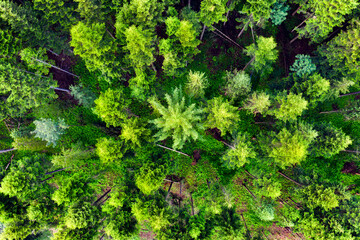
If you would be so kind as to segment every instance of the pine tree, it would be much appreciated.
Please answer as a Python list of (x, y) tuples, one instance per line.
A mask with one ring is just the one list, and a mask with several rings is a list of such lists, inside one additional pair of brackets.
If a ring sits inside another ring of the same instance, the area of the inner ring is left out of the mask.
[(270, 18), (274, 25), (279, 25), (286, 20), (286, 16), (288, 15), (287, 11), (291, 8), (287, 5), (285, 5), (285, 1), (281, 0), (277, 0), (272, 7), (270, 15)]
[(123, 139), (128, 146), (129, 144), (132, 148), (141, 147), (141, 142), (145, 140), (150, 140), (150, 135), (151, 133), (138, 118), (133, 118), (125, 120), (124, 124), (122, 124), (122, 129), (121, 134), (119, 137)]
[(254, 113), (254, 114), (259, 113), (265, 116), (271, 104), (270, 96), (268, 95), (264, 92), (254, 92), (253, 94), (249, 96), (245, 104), (244, 105), (244, 109), (248, 110)]
[(189, 74), (187, 78), (186, 89), (185, 89), (187, 93), (191, 96), (196, 97), (203, 97), (205, 94), (205, 90), (209, 84), (208, 81), (207, 77), (205, 77), (205, 73), (199, 72), (194, 72), (190, 70)]
[(201, 21), (204, 25), (203, 31), (201, 35), (200, 40), (202, 40), (204, 32), (206, 28), (206, 27), (211, 28), (214, 23), (218, 23), (220, 21), (225, 21), (227, 20), (225, 16), (225, 14), (227, 10), (226, 5), (226, 1), (222, 0), (205, 0), (201, 2), (200, 9), (200, 19)]
[(149, 195), (151, 194), (162, 186), (164, 178), (166, 177), (167, 173), (165, 166), (152, 163), (145, 163), (139, 170), (135, 177), (135, 182), (136, 186), (140, 189), (143, 194)]
[(120, 160), (123, 156), (125, 153), (127, 149), (124, 145), (124, 141), (118, 141), (112, 138), (100, 138), (102, 139), (98, 139), (98, 141), (96, 145), (96, 152), (101, 160), (104, 164), (109, 163)]
[(58, 119), (58, 121), (55, 121), (51, 119), (43, 119), (43, 118), (39, 120), (35, 120), (34, 123), (36, 127), (34, 131), (31, 133), (35, 134), (35, 137), (42, 139), (42, 140), (47, 142), (47, 145), (53, 144), (53, 146), (56, 146), (57, 142), (60, 138), (61, 135), (65, 133), (65, 128), (66, 130), (69, 126), (65, 123), (64, 119)]
[(165, 139), (169, 137), (172, 137), (174, 141), (173, 144), (173, 148), (178, 149), (182, 148), (186, 141), (190, 138), (197, 140), (199, 137), (199, 131), (203, 129), (201, 122), (201, 114), (204, 110), (196, 108), (196, 104), (192, 104), (189, 106), (185, 106), (185, 98), (182, 94), (181, 89), (175, 88), (173, 92), (172, 96), (166, 94), (165, 99), (167, 103), (167, 108), (162, 105), (158, 100), (154, 98), (149, 101), (154, 110), (162, 116), (151, 121), (156, 127), (160, 129), (158, 133), (154, 135), (160, 141)]
[(325, 211), (329, 211), (331, 209), (339, 206), (339, 196), (336, 195), (335, 190), (334, 188), (326, 188), (322, 185), (314, 184), (301, 189), (299, 192), (303, 195), (303, 200), (307, 207), (311, 208), (309, 209), (315, 209), (313, 208), (319, 207), (323, 208)]
[(96, 96), (95, 95), (90, 89), (85, 87), (81, 85), (76, 85), (74, 86), (72, 85), (70, 86), (71, 94), (79, 103), (80, 104), (87, 108), (92, 108), (94, 105), (94, 101), (96, 100)]
[(272, 10), (271, 9), (272, 5), (274, 5), (276, 1), (277, 0), (268, 0), (270, 1), (264, 0), (246, 0), (246, 2), (243, 7), (241, 11), (248, 14), (246, 15), (250, 15), (251, 14), (253, 19), (257, 22), (261, 20), (262, 19), (266, 19), (270, 18)]
[(226, 164), (229, 168), (239, 168), (248, 163), (250, 158), (255, 158), (257, 154), (256, 153), (254, 149), (251, 145), (251, 142), (247, 139), (248, 137), (246, 134), (242, 135), (239, 134), (234, 141), (234, 142), (230, 148), (225, 154), (222, 159)]
[(88, 202), (76, 202), (68, 208), (67, 213), (65, 219), (65, 223), (67, 227), (71, 229), (84, 228), (94, 225), (96, 220), (96, 210), (94, 206), (93, 206)]
[(221, 135), (225, 135), (228, 132), (234, 129), (234, 127), (237, 121), (239, 121), (238, 108), (233, 106), (227, 101), (221, 97), (217, 97), (208, 101), (208, 105), (205, 109), (205, 111), (208, 115), (205, 123), (204, 124), (205, 127), (212, 128), (217, 128), (221, 131)]
[[(46, 62), (49, 62), (49, 60), (46, 55), (46, 49), (42, 48), (40, 48), (37, 50), (29, 48), (24, 48), (26, 49), (21, 50), (20, 54), (22, 61), (26, 62), (27, 66), (37, 74), (40, 75), (47, 75), (49, 74), (49, 70), (51, 66), (47, 65), (46, 65), (35, 60), (35, 59), (39, 59)], [(50, 61), (52, 63), (55, 61)]]
[(290, 66), (290, 70), (296, 72), (297, 76), (302, 77), (308, 76), (315, 71), (316, 71), (316, 66), (314, 63), (313, 64), (309, 55), (298, 54), (298, 55), (294, 56), (297, 58), (292, 66)]
[(226, 76), (224, 76), (225, 81), (226, 79), (225, 91), (227, 96), (234, 99), (240, 96), (243, 96), (248, 94), (251, 90), (251, 79), (249, 75), (243, 71), (239, 71), (235, 69), (233, 72), (227, 71), (226, 72)]

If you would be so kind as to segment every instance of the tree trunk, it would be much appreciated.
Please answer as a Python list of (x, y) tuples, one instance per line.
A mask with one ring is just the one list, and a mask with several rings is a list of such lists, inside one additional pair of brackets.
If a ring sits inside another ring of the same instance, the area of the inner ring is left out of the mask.
[(45, 175), (47, 175), (58, 172), (65, 170), (67, 168), (63, 168), (61, 169), (60, 169), (50, 172), (45, 173)]
[(352, 95), (355, 95), (360, 94), (360, 91), (356, 92), (355, 92), (344, 94), (338, 96), (341, 97)]
[(55, 177), (54, 176), (54, 175), (40, 182), (41, 183), (45, 182)]
[(204, 33), (206, 29), (206, 26), (204, 25), (200, 38), (200, 41), (202, 41)]
[(191, 0), (188, 0), (188, 8), (191, 9)]
[(166, 201), (168, 197), (173, 184), (173, 182), (171, 182), (167, 193), (165, 199)]
[(246, 228), (247, 233), (249, 233), (251, 239), (252, 237), (248, 228), (244, 217), (242, 213), (240, 214), (243, 220), (245, 228)]
[(245, 173), (246, 173), (250, 176), (255, 179), (259, 179), (253, 175), (247, 171), (247, 170), (243, 168)]
[(292, 17), (293, 16), (300, 10), (302, 6), (300, 6), (292, 13)]
[(10, 160), (7, 165), (5, 169), (5, 172), (7, 170), (11, 163), (14, 156), (14, 154), (13, 154), (10, 159)]
[(254, 45), (255, 43), (255, 41), (253, 28), (254, 27), (250, 26), (251, 31), (253, 40)]
[(58, 57), (60, 55), (55, 52), (51, 50), (48, 49), (46, 50)]
[(66, 93), (71, 94), (71, 91), (67, 89), (60, 88), (51, 86), (50, 88), (56, 90), (66, 92)]
[(291, 44), (300, 37), (299, 36), (298, 34), (297, 36), (292, 39), (289, 43)]
[(0, 150), (0, 154), (3, 153), (4, 153), (16, 150), (15, 148), (10, 148), (12, 149)]
[[(226, 18), (228, 21), (228, 18), (230, 10), (228, 10), (226, 14)], [(227, 21), (226, 20), (223, 24), (223, 26), (225, 26)]]
[(169, 148), (159, 144), (155, 144), (155, 145), (163, 148), (168, 150), (173, 151), (186, 156), (188, 157), (192, 157), (191, 156), (185, 153), (175, 150), (171, 148)]
[(191, 216), (194, 216), (194, 211), (193, 200), (192, 195), (190, 192), (190, 196), (191, 208)]
[(352, 150), (342, 150), (342, 152), (355, 153), (359, 154), (360, 152), (360, 151)]
[(307, 17), (307, 18), (294, 28), (291, 32), (293, 32), (303, 24), (311, 17), (315, 14), (313, 13), (311, 14)]
[(255, 59), (255, 55), (245, 66), (243, 69), (243, 71), (245, 71), (249, 64), (253, 62)]
[(156, 74), (157, 72), (157, 71), (153, 63), (151, 63), (151, 66), (155, 72)]
[(111, 189), (110, 189), (107, 191), (95, 201), (92, 205), (95, 205), (97, 203), (103, 198), (108, 195), (111, 191)]
[(224, 141), (221, 141), (223, 144), (232, 149), (235, 149), (235, 147), (229, 144)]
[(58, 67), (48, 63), (39, 59), (33, 58), (31, 59), (35, 59), (33, 60), (37, 61), (44, 64), (52, 67), (56, 69), (66, 73), (75, 77), (80, 78), (79, 76), (67, 71), (62, 69)]
[(255, 200), (257, 199), (255, 195), (250, 191), (244, 183), (242, 184), (245, 188), (252, 196)]
[(237, 37), (238, 38), (241, 36), (247, 26), (249, 25), (250, 21), (248, 21), (244, 26), (240, 32)]
[(332, 113), (343, 112), (347, 112), (345, 111), (338, 110), (335, 110), (331, 111), (327, 111), (318, 113), (321, 114), (327, 114)]
[(296, 181), (287, 176), (281, 172), (279, 171), (277, 171), (280, 175), (287, 179), (291, 181), (299, 186), (303, 186), (302, 187), (305, 185), (299, 183)]
[(115, 41), (116, 39), (108, 29), (106, 29), (107, 32)]
[(228, 36), (221, 31), (215, 27), (213, 25), (213, 28), (217, 31), (224, 37), (230, 41), (232, 43), (238, 47), (242, 49), (244, 48), (241, 46), (233, 40)]

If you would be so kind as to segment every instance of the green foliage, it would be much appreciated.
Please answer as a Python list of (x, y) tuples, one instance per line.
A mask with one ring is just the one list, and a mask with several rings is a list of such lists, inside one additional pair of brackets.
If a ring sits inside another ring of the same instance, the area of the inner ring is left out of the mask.
[(330, 209), (334, 208), (339, 206), (339, 197), (334, 193), (335, 189), (333, 188), (326, 188), (322, 185), (314, 184), (301, 189), (300, 193), (304, 195), (303, 199), (305, 200), (305, 204), (310, 208), (313, 209), (317, 207), (321, 207), (327, 211)]
[(243, 7), (242, 10), (242, 12), (247, 13), (247, 15), (253, 14), (252, 15), (254, 21), (259, 21), (262, 19), (269, 19), (267, 18), (271, 17), (271, 13), (273, 12), (271, 8), (275, 4), (276, 0), (246, 0), (246, 2)]
[(154, 98), (149, 100), (150, 103), (154, 110), (162, 116), (151, 121), (156, 127), (160, 129), (158, 133), (154, 135), (160, 141), (165, 139), (169, 137), (172, 137), (174, 141), (173, 144), (173, 148), (182, 148), (185, 143), (190, 137), (196, 141), (199, 137), (199, 131), (204, 128), (200, 122), (201, 118), (201, 114), (204, 110), (196, 108), (196, 104), (192, 104), (189, 106), (185, 106), (185, 98), (182, 94), (181, 89), (175, 88), (172, 96), (165, 94), (165, 98), (167, 103), (167, 108), (162, 105), (158, 100)]
[(167, 173), (166, 166), (162, 165), (156, 165), (158, 164), (148, 162), (143, 165), (140, 169), (135, 178), (135, 183), (136, 185), (144, 194), (149, 195), (160, 188), (162, 186), (164, 178), (165, 178)]
[(90, 192), (86, 183), (88, 179), (80, 174), (82, 174), (83, 173), (79, 174), (73, 174), (71, 177), (64, 179), (60, 182), (58, 182), (59, 188), (54, 192), (52, 196), (52, 200), (59, 205), (63, 204), (68, 205), (79, 200), (80, 198), (86, 194), (90, 194), (92, 192)]
[(327, 63), (332, 66), (335, 71), (340, 73), (343, 76), (350, 76), (356, 79), (360, 76), (360, 71), (358, 67), (359, 63), (360, 49), (359, 45), (360, 33), (360, 23), (358, 19), (353, 19), (350, 24), (346, 31), (342, 31), (335, 37), (326, 44), (325, 44), (319, 48), (319, 54), (324, 57)]
[(45, 78), (25, 72), (8, 63), (0, 60), (0, 70), (2, 74), (0, 76), (0, 119), (7, 117), (15, 117), (22, 116), (31, 109), (39, 106), (57, 97), (54, 92), (49, 86), (56, 86), (56, 82), (51, 79), (53, 78)]
[(274, 199), (278, 198), (281, 194), (281, 191), (282, 185), (280, 182), (272, 180), (271, 178), (267, 177), (262, 177), (264, 178), (260, 178), (256, 179), (256, 183), (260, 188), (259, 193), (263, 196), (268, 197)]
[(74, 53), (78, 55), (83, 58), (85, 62), (87, 67), (89, 71), (94, 71), (98, 70), (107, 75), (111, 77), (119, 77), (121, 70), (119, 61), (116, 57), (114, 50), (116, 49), (114, 41), (108, 36), (106, 32), (106, 28), (104, 23), (95, 23), (91, 24), (89, 23), (79, 22), (71, 28), (70, 32), (71, 34), (71, 40), (70, 44), (74, 49)]
[(90, 159), (92, 155), (93, 154), (89, 151), (84, 149), (79, 145), (81, 144), (76, 144), (70, 149), (62, 149), (61, 154), (55, 155), (52, 158), (52, 163), (56, 166), (62, 167), (63, 168), (67, 168), (78, 167), (86, 164), (86, 160)]
[(261, 36), (257, 39), (256, 44), (254, 43), (248, 46), (244, 49), (245, 54), (253, 58), (253, 62), (252, 60), (251, 65), (257, 72), (267, 73), (271, 73), (273, 69), (272, 64), (277, 60), (278, 56), (278, 51), (276, 48), (277, 45), (273, 37), (267, 38)]
[(229, 131), (233, 130), (236, 122), (240, 120), (239, 119), (238, 108), (231, 105), (228, 101), (221, 97), (217, 97), (212, 99), (208, 101), (208, 105), (205, 109), (204, 111), (208, 114), (206, 121), (204, 124), (205, 127), (212, 128), (217, 128), (221, 131), (221, 135), (224, 135)]
[(96, 152), (99, 157), (104, 164), (107, 164), (122, 159), (122, 158), (125, 153), (127, 149), (123, 141), (119, 141), (112, 138), (100, 138), (102, 139), (98, 139), (98, 141), (96, 145)]
[(119, 211), (119, 212), (113, 215), (112, 215), (110, 219), (106, 219), (105, 226), (104, 230), (106, 234), (110, 236), (114, 239), (128, 239), (132, 237), (136, 231), (136, 230), (135, 226), (136, 222), (131, 213), (130, 213), (126, 211)]
[(315, 155), (324, 157), (329, 158), (343, 150), (345, 150), (352, 142), (351, 138), (344, 133), (341, 129), (336, 128), (330, 124), (324, 124), (319, 125), (315, 125), (315, 129), (319, 132), (319, 136), (315, 140), (312, 150)]
[(73, 86), (74, 85), (70, 86), (71, 94), (77, 101), (85, 107), (87, 108), (91, 108), (94, 106), (94, 102), (96, 99), (96, 97), (94, 93), (89, 89), (80, 85), (81, 86), (77, 85)]
[(291, 8), (287, 5), (284, 4), (286, 3), (282, 0), (277, 0), (272, 7), (270, 15), (270, 18), (274, 25), (280, 25), (282, 22), (286, 20), (286, 16), (288, 15), (287, 11)]
[(16, 219), (16, 220), (9, 223), (5, 225), (5, 229), (4, 230), (0, 235), (0, 239), (5, 239), (3, 240), (10, 239), (24, 239), (34, 231), (38, 230), (39, 225), (35, 222), (32, 222), (26, 219)]
[(125, 120), (124, 124), (122, 124), (122, 129), (121, 133), (120, 138), (124, 140), (126, 144), (131, 146), (132, 148), (141, 147), (141, 142), (145, 140), (150, 140), (150, 136), (151, 132), (149, 129), (145, 128), (145, 124), (144, 124), (137, 118), (133, 118)]
[(185, 89), (188, 94), (193, 97), (203, 97), (205, 94), (205, 90), (209, 84), (208, 81), (209, 80), (205, 77), (205, 73), (199, 72), (194, 72), (190, 70), (189, 74), (187, 78), (186, 88)]
[(263, 221), (272, 221), (275, 217), (275, 210), (273, 205), (265, 203), (255, 209), (257, 210), (255, 211), (258, 217)]
[(227, 9), (226, 5), (226, 1), (222, 0), (205, 0), (201, 2), (200, 9), (200, 16), (199, 16), (201, 21), (205, 26), (210, 27), (215, 23), (217, 23), (220, 21), (225, 21), (227, 20), (225, 16), (223, 15), (226, 13)]
[(239, 168), (241, 167), (248, 162), (249, 158), (254, 158), (256, 157), (256, 153), (253, 147), (252, 147), (247, 135), (238, 135), (230, 148), (225, 154), (221, 160), (225, 161), (227, 166), (231, 168)]
[(223, 240), (228, 239), (232, 239), (237, 240), (244, 239), (244, 232), (243, 225), (240, 219), (240, 216), (236, 213), (234, 208), (223, 208), (221, 214), (217, 215), (214, 220), (215, 220), (215, 227), (213, 232), (213, 236), (217, 239), (221, 239)]
[(299, 125), (298, 129), (292, 130), (293, 131), (284, 128), (277, 134), (272, 133), (272, 139), (269, 145), (265, 146), (269, 156), (282, 168), (296, 164), (297, 164), (304, 160), (308, 154), (308, 150), (311, 144), (317, 136), (317, 132), (310, 127), (303, 125)]
[(43, 75), (47, 75), (49, 74), (49, 70), (52, 66), (36, 61), (38, 60), (49, 63), (53, 64), (53, 61), (49, 61), (46, 55), (46, 49), (43, 48), (39, 48), (36, 52), (36, 50), (31, 48), (26, 48), (22, 50), (21, 50), (20, 54), (22, 61), (26, 62), (27, 66), (32, 70), (34, 70), (36, 74)]
[(12, 35), (12, 32), (11, 32), (7, 30), (0, 30), (0, 55), (5, 56), (11, 57), (17, 54), (21, 48), (21, 44), (20, 39), (17, 38)]
[(303, 11), (311, 11), (315, 16), (307, 20), (305, 27), (300, 29), (296, 29), (300, 36), (310, 36), (313, 42), (318, 43), (322, 41), (332, 31), (334, 27), (339, 26), (345, 21), (345, 15), (349, 14), (357, 7), (359, 3), (355, 0), (344, 1), (334, 0), (311, 0), (304, 4), (303, 5)]
[(246, 96), (251, 90), (251, 80), (250, 76), (243, 71), (237, 71), (236, 69), (232, 72), (226, 71), (226, 75), (224, 78), (227, 82), (225, 86), (226, 95), (230, 97), (231, 98), (236, 98), (240, 96)]
[(121, 88), (116, 90), (109, 89), (105, 92), (100, 94), (99, 98), (94, 101), (96, 105), (94, 110), (96, 114), (102, 118), (105, 122), (107, 126), (111, 125), (116, 127), (121, 125), (124, 120), (129, 116), (127, 111), (130, 104), (131, 100), (126, 97), (122, 89)]
[(64, 134), (66, 129), (69, 127), (65, 122), (64, 119), (58, 119), (58, 121), (55, 121), (51, 119), (43, 119), (43, 118), (39, 120), (35, 120), (34, 123), (36, 127), (34, 131), (31, 133), (35, 134), (35, 137), (39, 138), (42, 140), (47, 142), (47, 145), (53, 144), (53, 146), (56, 146), (57, 142), (62, 134)]
[(281, 93), (275, 97), (275, 106), (277, 106), (277, 108), (271, 110), (269, 113), (273, 115), (278, 119), (284, 121), (296, 120), (297, 117), (301, 115), (303, 111), (307, 109), (308, 102), (304, 99), (303, 99), (301, 94), (298, 95), (291, 92), (287, 95), (286, 96), (286, 92)]
[(297, 58), (292, 66), (290, 66), (290, 70), (296, 72), (297, 76), (302, 77), (307, 76), (316, 71), (316, 66), (313, 62), (312, 64), (311, 57), (308, 55), (299, 54), (295, 56)]
[(259, 113), (265, 116), (271, 104), (270, 96), (264, 92), (254, 92), (253, 94), (249, 96), (245, 104), (244, 105), (244, 109), (249, 110), (255, 114)]
[(66, 215), (65, 222), (66, 226), (71, 229), (82, 228), (84, 228), (92, 225), (95, 224), (96, 218), (96, 211), (95, 207), (90, 204), (92, 203), (86, 202), (77, 202), (69, 207), (69, 208)]
[(10, 173), (5, 176), (1, 183), (1, 185), (0, 192), (10, 196), (11, 197), (17, 196), (21, 197), (25, 194), (29, 194), (30, 188), (30, 181), (33, 180), (34, 176), (32, 175), (28, 175), (27, 173), (19, 171), (11, 171)]

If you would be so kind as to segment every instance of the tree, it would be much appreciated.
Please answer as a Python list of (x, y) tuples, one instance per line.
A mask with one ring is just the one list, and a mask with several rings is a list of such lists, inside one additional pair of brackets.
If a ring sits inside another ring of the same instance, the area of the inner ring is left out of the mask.
[(50, 86), (56, 86), (56, 82), (50, 78), (45, 78), (28, 73), (21, 70), (10, 64), (0, 60), (0, 70), (2, 73), (0, 77), (0, 119), (7, 117), (18, 117), (23, 115), (29, 110), (56, 98), (56, 94), (50, 88)]
[(132, 148), (141, 147), (141, 142), (145, 140), (151, 140), (150, 137), (151, 131), (145, 127), (145, 124), (141, 122), (138, 118), (133, 118), (125, 120), (124, 124), (122, 124), (122, 129), (121, 134), (119, 137), (124, 140), (126, 144), (129, 144)]
[(299, 34), (300, 37), (307, 36), (311, 36), (311, 40), (316, 43), (320, 42), (332, 31), (334, 27), (339, 26), (345, 21), (345, 15), (349, 14), (357, 7), (358, 3), (356, 0), (343, 1), (335, 0), (310, 0), (301, 6), (304, 11), (311, 11), (314, 16), (306, 20), (306, 25), (302, 28), (296, 28), (296, 30)]
[(268, 197), (274, 199), (278, 198), (281, 195), (282, 185), (280, 182), (276, 181), (269, 177), (263, 176), (265, 177), (256, 179), (256, 185), (260, 188), (259, 193), (260, 194), (263, 196)]
[(297, 76), (302, 77), (308, 76), (315, 71), (316, 71), (316, 66), (314, 63), (313, 64), (309, 55), (298, 54), (298, 55), (294, 56), (297, 58), (292, 66), (290, 66), (290, 70), (296, 72)]
[(285, 1), (279, 0), (277, 0), (272, 7), (270, 15), (270, 18), (274, 25), (279, 25), (284, 21), (286, 20), (286, 16), (288, 15), (287, 11), (291, 8), (287, 5), (285, 5)]
[(24, 239), (28, 236), (33, 232), (35, 232), (39, 230), (39, 226), (37, 222), (32, 222), (25, 218), (23, 219), (19, 218), (14, 221), (12, 221), (5, 225), (5, 229), (4, 230), (0, 235), (0, 239)]
[(65, 225), (70, 229), (85, 228), (89, 226), (93, 226), (95, 224), (96, 218), (96, 211), (95, 207), (90, 204), (92, 203), (86, 202), (76, 202), (68, 208), (68, 209), (65, 220)]
[(254, 149), (251, 145), (250, 141), (247, 140), (248, 136), (246, 134), (242, 135), (239, 134), (234, 141), (234, 142), (230, 148), (225, 154), (222, 159), (222, 160), (226, 162), (226, 165), (230, 168), (239, 168), (246, 164), (250, 158), (254, 158), (256, 157), (256, 153)]
[(144, 194), (149, 195), (160, 188), (162, 185), (163, 181), (165, 178), (167, 173), (166, 168), (164, 165), (159, 165), (152, 163), (148, 162), (143, 165), (139, 170), (135, 177), (135, 183), (136, 185)]
[(360, 48), (358, 43), (360, 38), (360, 21), (355, 19), (350, 22), (350, 24), (345, 31), (341, 31), (338, 35), (328, 42), (319, 48), (319, 54), (324, 57), (326, 62), (338, 73), (342, 76), (346, 77), (350, 77), (357, 80), (360, 75), (359, 64)]
[(96, 152), (101, 160), (104, 164), (114, 162), (112, 161), (120, 160), (123, 156), (125, 153), (127, 149), (124, 145), (124, 141), (118, 141), (113, 138), (100, 138), (102, 139), (98, 139), (98, 141), (96, 145)]
[(126, 39), (126, 44), (125, 48), (130, 54), (126, 56), (130, 62), (130, 65), (134, 68), (144, 69), (146, 67), (152, 64), (155, 60), (153, 55), (154, 49), (152, 46), (154, 41), (154, 37), (150, 31), (145, 30), (141, 27), (137, 27), (133, 25), (128, 28), (124, 32)]
[(221, 131), (221, 135), (224, 135), (229, 131), (233, 130), (234, 126), (239, 119), (238, 113), (238, 109), (237, 107), (233, 107), (230, 103), (221, 97), (217, 97), (208, 101), (208, 106), (206, 107), (204, 111), (208, 114), (206, 121), (204, 124), (205, 127), (212, 128), (217, 128)]
[(322, 78), (320, 74), (316, 73), (312, 74), (314, 75), (309, 76), (306, 80), (301, 82), (301, 81), (295, 83), (292, 90), (295, 90), (296, 93), (303, 93), (305, 98), (309, 101), (309, 105), (313, 105), (318, 102), (321, 102), (327, 99), (328, 99), (330, 90), (330, 82), (326, 79)]
[(201, 114), (204, 110), (196, 108), (196, 104), (192, 104), (189, 106), (185, 106), (185, 98), (182, 94), (181, 89), (175, 88), (173, 92), (172, 96), (165, 94), (165, 98), (167, 103), (167, 108), (162, 105), (157, 99), (153, 98), (148, 101), (156, 112), (159, 113), (160, 117), (156, 119), (151, 121), (160, 131), (154, 136), (160, 141), (165, 139), (169, 137), (172, 137), (174, 141), (173, 144), (173, 148), (178, 149), (182, 148), (185, 143), (190, 137), (196, 141), (199, 137), (199, 131), (204, 128), (201, 123)]
[(52, 200), (59, 205), (68, 205), (77, 201), (82, 197), (86, 196), (86, 194), (91, 194), (91, 192), (88, 187), (87, 182), (89, 181), (85, 175), (84, 177), (82, 173), (76, 173), (71, 176), (63, 179), (59, 179), (61, 180), (56, 183), (59, 187), (52, 195)]
[(89, 23), (79, 22), (71, 28), (70, 32), (71, 34), (71, 40), (70, 44), (74, 49), (74, 53), (80, 56), (85, 62), (88, 70), (93, 71), (100, 70), (102, 73), (111, 77), (120, 77), (122, 70), (120, 66), (120, 60), (116, 56), (116, 52), (117, 48), (114, 40), (107, 35), (106, 28), (104, 23)]
[(111, 217), (106, 219), (105, 222), (105, 226), (104, 230), (106, 234), (110, 236), (114, 239), (127, 239), (133, 236), (136, 232), (136, 221), (131, 213), (132, 212), (124, 211), (120, 211), (116, 213), (111, 215)]
[(313, 208), (319, 207), (323, 208), (325, 211), (329, 211), (329, 210), (339, 206), (339, 198), (340, 197), (335, 194), (335, 189), (333, 188), (325, 188), (323, 185), (313, 184), (299, 190), (299, 191), (303, 196), (303, 200), (305, 203), (310, 209), (315, 209)]
[(40, 59), (43, 61), (47, 62), (49, 61), (45, 54), (46, 54), (46, 49), (42, 48), (40, 48), (37, 50), (30, 48), (26, 48), (21, 50), (20, 54), (22, 61), (26, 62), (27, 66), (32, 70), (34, 70), (36, 74), (43, 75), (48, 75), (49, 73), (50, 66), (48, 65), (44, 65), (44, 64), (37, 61), (34, 59)]
[(267, 73), (271, 73), (273, 69), (271, 65), (277, 60), (278, 56), (278, 50), (275, 49), (277, 45), (273, 37), (267, 38), (261, 36), (257, 39), (256, 44), (254, 43), (248, 46), (244, 49), (245, 54), (251, 57), (253, 57), (252, 58), (248, 64), (246, 65), (244, 69), (250, 64), (258, 73), (261, 69), (261, 71), (263, 74)]
[(204, 26), (203, 31), (201, 35), (200, 40), (202, 40), (206, 27), (210, 27), (211, 28), (214, 23), (218, 23), (220, 21), (225, 21), (227, 20), (224, 14), (225, 14), (227, 10), (226, 5), (226, 1), (222, 0), (205, 0), (201, 2), (200, 9), (200, 18), (201, 22), (203, 22)]
[(39, 120), (35, 120), (34, 123), (36, 127), (34, 131), (31, 133), (35, 134), (35, 137), (42, 139), (42, 140), (47, 142), (47, 145), (53, 144), (53, 146), (56, 146), (57, 142), (60, 138), (61, 135), (65, 133), (65, 128), (66, 130), (69, 126), (65, 123), (64, 119), (58, 119), (58, 121), (55, 121), (51, 119), (46, 119), (42, 118)]
[(256, 206), (255, 212), (258, 217), (263, 221), (270, 221), (274, 220), (275, 216), (275, 210), (273, 205), (272, 204), (264, 203), (263, 204), (257, 207)]
[(115, 127), (120, 126), (124, 120), (128, 118), (128, 108), (131, 102), (131, 100), (126, 97), (122, 89), (113, 90), (109, 88), (105, 92), (100, 94), (99, 98), (95, 100), (95, 113), (102, 118), (105, 122), (107, 126), (111, 125)]
[(278, 119), (283, 121), (296, 120), (297, 117), (301, 115), (304, 110), (307, 109), (308, 102), (304, 99), (303, 99), (301, 94), (297, 95), (290, 92), (287, 96), (286, 94), (285, 96), (286, 92), (283, 92), (276, 96), (275, 101), (275, 106), (279, 106), (277, 108), (270, 110), (270, 112), (269, 113), (273, 115)]
[(254, 114), (259, 113), (265, 116), (271, 104), (270, 96), (264, 92), (254, 92), (253, 94), (249, 96), (243, 108), (250, 111), (254, 113)]
[(14, 37), (12, 32), (8, 30), (0, 30), (0, 55), (6, 57), (4, 56), (10, 57), (14, 57), (12, 56), (17, 55), (21, 48), (21, 40), (18, 38)]
[(63, 167), (61, 168), (66, 168), (79, 167), (86, 164), (88, 159), (90, 159), (92, 155), (92, 152), (88, 150), (83, 149), (80, 145), (81, 144), (75, 144), (69, 149), (62, 149), (61, 154), (53, 155), (51, 162), (56, 166)]
[(205, 94), (205, 90), (208, 86), (209, 85), (207, 77), (205, 77), (205, 73), (199, 72), (194, 72), (191, 70), (190, 70), (187, 80), (188, 80), (186, 84), (185, 91), (192, 97), (203, 97)]
[(10, 196), (11, 197), (18, 196), (19, 198), (23, 198), (27, 195), (28, 195), (31, 190), (31, 182), (34, 181), (34, 176), (21, 171), (12, 171), (6, 175), (2, 181), (1, 184), (0, 192)]
[(314, 141), (318, 134), (317, 132), (313, 130), (311, 126), (300, 124), (297, 129), (291, 130), (284, 128), (277, 134), (273, 133), (272, 132), (270, 141), (265, 147), (269, 157), (273, 159), (278, 166), (282, 168), (297, 164), (304, 160), (309, 153), (308, 149), (311, 145), (310, 144)]
[(251, 79), (249, 75), (243, 71), (239, 71), (235, 69), (233, 72), (227, 71), (226, 70), (226, 74), (224, 77), (225, 81), (226, 79), (225, 91), (225, 95), (229, 96), (230, 98), (234, 98), (234, 99), (240, 96), (246, 96), (251, 90)]
[(257, 22), (263, 19), (267, 20), (271, 15), (272, 10), (271, 7), (275, 4), (276, 0), (272, 0), (268, 1), (264, 0), (246, 0), (246, 2), (243, 7), (242, 10), (242, 12), (247, 13), (247, 15), (252, 15), (253, 20)]
[(244, 239), (244, 230), (243, 225), (240, 220), (240, 217), (236, 212), (234, 208), (225, 208), (225, 206), (222, 210), (221, 214), (215, 216), (214, 221), (215, 219), (215, 227), (213, 232), (213, 236), (217, 239)]
[(344, 133), (341, 129), (336, 128), (330, 124), (323, 123), (325, 124), (315, 125), (315, 128), (319, 133), (318, 137), (315, 139), (314, 144), (312, 148), (313, 153), (318, 156), (322, 156), (326, 158), (330, 158), (332, 156), (337, 154), (341, 151), (346, 149), (352, 142), (351, 138)]
[(96, 96), (95, 95), (90, 89), (85, 87), (81, 85), (76, 85), (74, 86), (72, 85), (70, 86), (71, 94), (80, 104), (87, 108), (91, 108), (95, 105), (94, 102), (96, 100)]
[(137, 198), (131, 207), (133, 215), (134, 215), (139, 223), (142, 223), (147, 220), (154, 231), (159, 231), (163, 228), (166, 228), (170, 224), (169, 217), (170, 219), (169, 211), (166, 207), (164, 199), (159, 196), (154, 199), (148, 198), (150, 199), (143, 199)]

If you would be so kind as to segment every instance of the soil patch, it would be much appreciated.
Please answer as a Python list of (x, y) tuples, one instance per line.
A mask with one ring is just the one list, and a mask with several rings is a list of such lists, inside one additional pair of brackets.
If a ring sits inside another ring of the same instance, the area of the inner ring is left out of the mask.
[(356, 175), (360, 175), (360, 172), (358, 167), (355, 162), (346, 162), (344, 165), (342, 170), (341, 171), (342, 173)]

